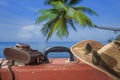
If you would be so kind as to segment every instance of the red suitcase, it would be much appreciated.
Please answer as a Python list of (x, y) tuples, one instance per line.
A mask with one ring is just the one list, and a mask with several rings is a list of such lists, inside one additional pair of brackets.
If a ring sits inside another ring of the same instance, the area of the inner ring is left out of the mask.
[[(1, 74), (1, 80), (114, 80), (111, 77), (100, 71), (80, 61), (74, 60), (73, 56), (69, 49), (64, 47), (53, 47), (55, 48), (51, 48), (46, 51), (45, 50), (44, 56), (45, 54), (45, 59), (47, 62), (47, 63), (36, 65), (17, 66), (15, 66), (15, 65), (11, 67), (12, 71), (12, 73), (9, 69), (7, 64), (3, 66), (2, 66), (0, 70)], [(48, 59), (47, 57), (48, 53), (50, 53), (51, 52), (68, 52), (70, 54), (70, 58), (69, 59), (67, 58), (52, 58)], [(49, 63), (48, 61), (49, 59)], [(5, 62), (3, 63), (5, 64)]]

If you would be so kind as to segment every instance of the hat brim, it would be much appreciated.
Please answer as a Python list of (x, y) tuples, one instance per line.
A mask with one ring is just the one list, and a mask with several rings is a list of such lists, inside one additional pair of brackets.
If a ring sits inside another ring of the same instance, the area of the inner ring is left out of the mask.
[(119, 78), (111, 74), (105, 69), (101, 66), (99, 65), (97, 65), (97, 66), (93, 64), (92, 59), (92, 54), (85, 54), (84, 50), (83, 49), (86, 45), (88, 43), (92, 46), (93, 50), (97, 51), (98, 50), (104, 46), (102, 43), (92, 40), (83, 40), (85, 41), (81, 41), (74, 45), (70, 48), (72, 53), (73, 53), (73, 55), (79, 59), (81, 61), (97, 69), (98, 70), (102, 71), (103, 72), (109, 76), (110, 77), (114, 79), (115, 80), (120, 80)]

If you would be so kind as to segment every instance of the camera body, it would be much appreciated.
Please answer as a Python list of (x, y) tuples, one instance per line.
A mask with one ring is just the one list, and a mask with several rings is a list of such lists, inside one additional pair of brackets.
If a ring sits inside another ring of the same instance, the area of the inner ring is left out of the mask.
[(15, 47), (7, 48), (4, 49), (4, 57), (5, 55), (6, 59), (11, 60), (13, 60), (20, 63), (29, 64), (38, 64), (43, 63), (44, 59), (44, 57), (42, 53), (40, 51), (32, 49), (30, 46), (31, 45), (20, 43), (18, 43), (18, 45), (17, 43)]

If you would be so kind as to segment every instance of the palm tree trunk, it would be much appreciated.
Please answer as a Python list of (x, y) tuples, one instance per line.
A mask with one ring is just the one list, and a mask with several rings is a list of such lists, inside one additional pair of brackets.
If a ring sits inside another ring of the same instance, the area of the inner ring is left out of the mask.
[(120, 31), (120, 28), (118, 28), (106, 27), (94, 25), (95, 29), (96, 28), (107, 30), (116, 31), (114, 32), (119, 31)]

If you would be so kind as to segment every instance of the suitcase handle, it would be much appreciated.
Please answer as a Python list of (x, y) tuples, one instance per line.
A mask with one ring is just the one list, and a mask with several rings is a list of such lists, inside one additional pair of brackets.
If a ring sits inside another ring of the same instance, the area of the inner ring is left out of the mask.
[(61, 46), (55, 46), (57, 47), (52, 47), (47, 49), (44, 53), (45, 62), (46, 61), (48, 61), (48, 56), (47, 58), (48, 53), (53, 52), (68, 52), (70, 56), (70, 61), (74, 61), (74, 58), (72, 53), (69, 48)]

